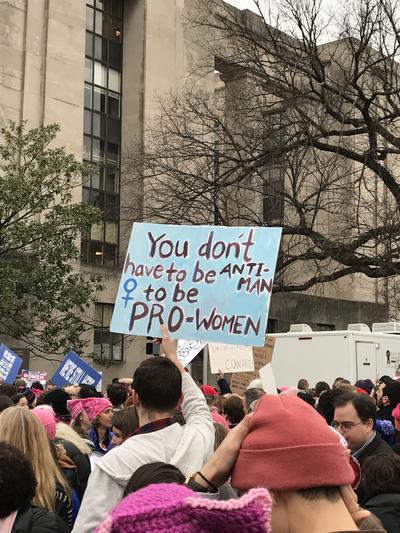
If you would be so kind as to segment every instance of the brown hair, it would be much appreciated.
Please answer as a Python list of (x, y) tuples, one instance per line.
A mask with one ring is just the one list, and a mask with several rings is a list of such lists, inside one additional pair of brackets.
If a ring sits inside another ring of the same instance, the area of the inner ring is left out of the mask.
[(365, 498), (369, 499), (379, 494), (396, 493), (400, 493), (400, 456), (393, 454), (383, 454), (370, 457), (368, 457), (363, 464), (362, 486), (365, 494)]

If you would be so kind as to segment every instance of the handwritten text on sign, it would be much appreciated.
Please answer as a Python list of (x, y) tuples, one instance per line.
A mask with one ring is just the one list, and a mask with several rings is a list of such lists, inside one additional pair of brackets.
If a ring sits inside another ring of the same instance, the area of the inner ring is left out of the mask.
[(250, 346), (233, 345), (209, 343), (209, 354), (211, 373), (217, 374), (220, 370), (225, 373), (240, 372), (248, 372), (254, 370), (253, 350)]
[(281, 228), (216, 227), (206, 226), (180, 226), (149, 224), (134, 224), (121, 279), (110, 329), (114, 332), (159, 337), (161, 332), (160, 325), (164, 323), (175, 338), (180, 338), (248, 345), (260, 345), (264, 343), (264, 335), (281, 233)]

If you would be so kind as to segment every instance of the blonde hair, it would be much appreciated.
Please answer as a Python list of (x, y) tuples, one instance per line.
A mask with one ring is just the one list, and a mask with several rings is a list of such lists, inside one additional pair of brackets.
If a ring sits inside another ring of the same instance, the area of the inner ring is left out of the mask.
[(92, 452), (91, 448), (89, 446), (76, 431), (74, 428), (62, 422), (58, 422), (56, 426), (56, 438), (61, 439), (67, 440), (75, 445), (79, 450), (81, 452), (86, 455), (90, 456)]
[(70, 490), (55, 461), (52, 455), (49, 442), (44, 428), (38, 418), (28, 410), (18, 406), (8, 408), (0, 414), (0, 441), (4, 441), (14, 446), (24, 453), (31, 462), (34, 472), (37, 484), (35, 496), (33, 499), (33, 504), (51, 511), (55, 511), (56, 485), (60, 486), (69, 494)]

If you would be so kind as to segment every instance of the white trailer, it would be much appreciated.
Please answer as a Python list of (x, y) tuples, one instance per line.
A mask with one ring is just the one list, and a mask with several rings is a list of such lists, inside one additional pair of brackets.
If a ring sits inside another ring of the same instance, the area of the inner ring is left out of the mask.
[(271, 334), (276, 339), (272, 361), (272, 365), (277, 386), (296, 386), (299, 378), (306, 378), (312, 387), (319, 381), (325, 381), (331, 385), (338, 376), (349, 380), (354, 384), (357, 380), (369, 378), (373, 381), (383, 375), (395, 376), (396, 370), (400, 363), (400, 324), (396, 323), (373, 324), (372, 332), (365, 324), (355, 324), (349, 325), (347, 330), (341, 331), (323, 331), (315, 332), (307, 325), (303, 324), (291, 326), (289, 333)]

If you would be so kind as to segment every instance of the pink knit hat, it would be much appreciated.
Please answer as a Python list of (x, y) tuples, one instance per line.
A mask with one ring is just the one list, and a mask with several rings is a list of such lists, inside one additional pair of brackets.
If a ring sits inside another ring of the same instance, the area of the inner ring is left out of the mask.
[(160, 533), (209, 533), (217, 531), (229, 531), (229, 533), (242, 533), (247, 530), (256, 533), (271, 533), (270, 524), (272, 503), (268, 491), (264, 489), (254, 489), (238, 500), (219, 501), (202, 498), (185, 486), (174, 484), (154, 484), (130, 494), (117, 505), (95, 531), (99, 533), (148, 533), (156, 531)]
[(218, 423), (222, 425), (228, 429), (230, 429), (227, 420), (219, 413), (215, 410), (210, 410), (212, 411), (210, 413), (214, 423), (215, 422)]
[(54, 440), (56, 435), (56, 420), (55, 415), (53, 410), (51, 409), (41, 407), (37, 407), (32, 410), (32, 413), (38, 417), (44, 428), (49, 439), (50, 440)]
[(74, 399), (72, 400), (68, 400), (67, 403), (67, 408), (71, 416), (72, 420), (73, 423), (83, 411), (84, 409), (81, 399)]
[(284, 388), (286, 389), (282, 391), (282, 388), (281, 389), (282, 392), (280, 394), (281, 396), (286, 397), (296, 397), (298, 392), (299, 392), (299, 389), (295, 387), (287, 387), (289, 388)]
[(94, 397), (90, 398), (85, 398), (81, 400), (83, 407), (87, 414), (89, 418), (90, 422), (92, 422), (105, 410), (110, 407), (112, 408), (112, 403), (108, 399), (100, 397)]
[(243, 490), (256, 486), (277, 490), (292, 490), (326, 486), (336, 486), (353, 483), (354, 474), (345, 451), (339, 439), (315, 409), (299, 398), (290, 398), (272, 395), (264, 395), (259, 401), (255, 411), (250, 420), (250, 431), (242, 443), (232, 474), (231, 481), (233, 487)]

